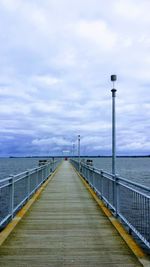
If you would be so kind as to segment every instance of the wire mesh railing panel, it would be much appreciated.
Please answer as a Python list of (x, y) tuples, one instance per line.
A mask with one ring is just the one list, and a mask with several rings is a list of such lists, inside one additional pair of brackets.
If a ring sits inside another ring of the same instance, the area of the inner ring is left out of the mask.
[(5, 226), (15, 214), (29, 198), (39, 187), (48, 177), (56, 168), (60, 162), (62, 160), (57, 160), (59, 161), (54, 161), (44, 166), (40, 167), (30, 170), (27, 171), (3, 180), (0, 180), (0, 226), (1, 228)]
[(126, 186), (122, 185), (119, 185), (120, 189), (119, 191), (120, 193), (120, 201), (119, 212), (122, 219), (125, 219), (126, 223), (130, 226), (133, 231), (135, 231), (139, 238), (142, 238), (142, 240), (150, 243), (150, 198), (140, 192), (136, 191), (136, 189), (130, 188)]
[(25, 201), (28, 195), (28, 189), (27, 176), (23, 177), (25, 178), (20, 178), (20, 179), (14, 182), (14, 209), (15, 209), (20, 205), (18, 204), (22, 204), (23, 201)]
[(43, 181), (42, 172), (42, 170), (39, 170), (37, 174), (37, 178), (39, 186)]
[(98, 173), (95, 172), (93, 176), (93, 183), (95, 190), (99, 196), (100, 194), (101, 196), (102, 189), (101, 191), (102, 185), (101, 187), (102, 183), (101, 175), (102, 174)]
[(37, 172), (33, 172), (35, 173), (31, 173), (30, 176), (30, 193), (35, 191), (37, 186), (38, 176), (37, 177)]
[(0, 223), (2, 223), (5, 219), (6, 218), (11, 214), (11, 184), (7, 183), (4, 187), (4, 184), (0, 189), (0, 206), (1, 204), (0, 213)]
[(104, 176), (101, 177), (102, 181), (102, 190), (103, 194), (101, 195), (108, 201), (106, 202), (112, 206), (114, 206), (114, 190), (113, 192), (114, 188), (114, 181), (113, 181), (109, 179)]
[[(111, 208), (115, 216), (119, 217), (134, 233), (141, 241), (145, 243), (148, 248), (150, 248), (150, 189), (146, 187), (130, 181), (124, 178), (122, 178), (95, 168), (87, 165), (85, 163), (81, 163), (80, 172), (85, 179), (90, 185), (101, 199), (103, 199), (107, 205)], [(72, 163), (77, 170), (78, 170), (79, 163), (77, 161), (71, 160)]]

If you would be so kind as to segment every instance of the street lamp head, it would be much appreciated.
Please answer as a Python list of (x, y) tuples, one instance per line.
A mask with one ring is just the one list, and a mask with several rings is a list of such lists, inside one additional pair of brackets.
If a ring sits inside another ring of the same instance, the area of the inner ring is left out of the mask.
[(117, 79), (117, 75), (111, 75), (111, 80), (113, 84), (113, 89), (111, 90), (112, 94), (112, 97), (115, 97), (116, 95), (116, 91), (118, 91), (114, 88), (115, 82)]
[(111, 81), (114, 82), (117, 80), (117, 75), (111, 75)]

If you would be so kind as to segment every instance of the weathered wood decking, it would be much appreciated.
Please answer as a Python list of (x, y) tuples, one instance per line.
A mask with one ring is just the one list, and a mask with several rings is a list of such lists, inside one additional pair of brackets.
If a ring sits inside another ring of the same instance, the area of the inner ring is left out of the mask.
[(101, 211), (99, 207), (85, 187), (78, 176), (73, 169), (69, 162), (63, 162), (58, 171), (37, 200), (14, 230), (0, 248), (0, 267), (6, 266), (7, 267), (40, 267), (60, 267), (64, 266), (77, 267), (93, 267), (100, 266), (104, 267), (108, 266), (121, 267), (143, 266), (137, 260), (113, 226)]

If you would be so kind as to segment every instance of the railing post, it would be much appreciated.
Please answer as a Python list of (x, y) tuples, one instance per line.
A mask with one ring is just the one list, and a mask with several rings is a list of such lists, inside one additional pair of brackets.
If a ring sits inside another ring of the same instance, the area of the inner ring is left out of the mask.
[(49, 175), (50, 174), (53, 172), (53, 164), (55, 163), (50, 163)]
[(27, 177), (27, 199), (29, 199), (30, 195), (30, 176), (29, 172), (30, 172), (29, 169), (26, 173)]
[(118, 177), (119, 176), (115, 175), (114, 180), (114, 190), (115, 188), (114, 193), (115, 193), (114, 196), (114, 201), (115, 199), (114, 203), (115, 211), (115, 216), (117, 217), (119, 212), (120, 206), (119, 208), (120, 204), (120, 201), (119, 192), (120, 194), (119, 190)]
[(54, 168), (55, 162), (53, 160), (52, 164), (52, 168), (51, 169), (53, 173), (54, 171), (55, 166)]
[(101, 200), (103, 197), (103, 170), (100, 171), (101, 175)]
[(85, 166), (82, 166), (82, 172), (83, 170), (82, 174), (84, 178), (85, 176)]
[(43, 168), (42, 171), (42, 182), (46, 181), (45, 180), (45, 178), (43, 172)]
[(44, 182), (46, 179), (46, 167), (45, 165), (43, 171), (44, 169)]
[(90, 179), (89, 170), (87, 167), (87, 179), (90, 184)]
[(50, 165), (48, 163), (47, 168), (47, 180), (49, 176), (49, 173)]
[(14, 175), (10, 175), (10, 179), (11, 193), (10, 201), (10, 205), (11, 219), (13, 219), (14, 211)]
[(94, 171), (94, 167), (92, 168), (93, 176), (93, 187), (95, 190), (95, 178)]
[(36, 186), (35, 190), (37, 190), (39, 184), (38, 179), (38, 169), (36, 167), (36, 175), (35, 173), (36, 177)]
[(45, 181), (45, 167), (43, 167), (42, 170), (42, 180)]
[(82, 175), (82, 162), (80, 162), (80, 172)]
[(93, 169), (91, 167), (90, 171), (91, 183), (93, 189), (94, 187), (94, 181), (93, 177), (94, 177)]
[(48, 170), (48, 178), (50, 176), (51, 170), (51, 163), (49, 163)]
[(42, 166), (40, 166), (39, 173), (40, 176), (41, 178), (42, 183), (44, 181), (42, 171)]
[(45, 181), (47, 178), (47, 166), (45, 166)]

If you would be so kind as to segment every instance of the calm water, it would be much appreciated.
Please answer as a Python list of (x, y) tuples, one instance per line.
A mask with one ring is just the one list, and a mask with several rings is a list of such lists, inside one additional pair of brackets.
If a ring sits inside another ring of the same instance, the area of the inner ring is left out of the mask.
[(36, 167), (38, 166), (39, 158), (0, 158), (0, 179), (2, 179), (8, 177), (10, 175), (12, 175), (20, 173), (27, 170), (27, 169), (31, 169)]
[[(120, 176), (147, 186), (150, 187), (150, 158), (146, 158), (142, 157), (144, 158), (117, 158), (116, 161), (116, 173)], [(94, 158), (93, 161), (94, 166), (98, 167), (97, 168), (105, 170), (111, 172), (111, 158)]]
[[(121, 176), (145, 185), (149, 187), (150, 187), (150, 158), (117, 158), (116, 167), (118, 175)], [(7, 177), (12, 174), (18, 174), (18, 173), (38, 166), (38, 164), (39, 158), (1, 158), (0, 161), (0, 179)], [(93, 163), (95, 167), (111, 172), (111, 158), (93, 158)]]

